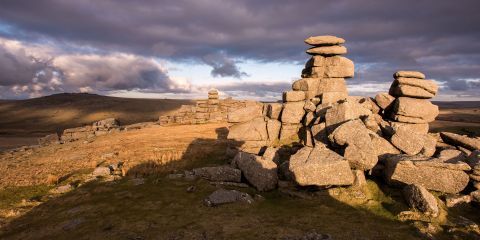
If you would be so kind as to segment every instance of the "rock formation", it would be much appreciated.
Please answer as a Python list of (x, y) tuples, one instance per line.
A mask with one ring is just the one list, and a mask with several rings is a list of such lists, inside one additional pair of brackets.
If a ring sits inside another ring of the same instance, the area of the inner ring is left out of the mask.
[[(293, 82), (292, 89), (283, 93), (282, 103), (254, 103), (228, 114), (228, 120), (232, 125), (228, 136), (237, 154), (235, 159), (244, 159), (240, 168), (245, 176), (250, 175), (247, 179), (253, 185), (264, 175), (269, 186), (263, 190), (271, 190), (276, 177), (292, 181), (301, 186), (346, 186), (354, 184), (356, 178), (364, 178), (365, 172), (384, 176), (387, 183), (393, 186), (415, 186), (406, 188), (405, 192), (412, 206), (424, 209), (427, 203), (433, 206), (432, 197), (428, 194), (428, 190), (452, 194), (456, 194), (465, 189), (471, 181), (476, 188), (480, 186), (480, 165), (477, 151), (471, 163), (466, 163), (473, 151), (479, 149), (479, 139), (449, 133), (433, 134), (428, 132), (430, 122), (434, 121), (439, 113), (438, 107), (429, 101), (438, 93), (438, 86), (434, 80), (425, 80), (425, 74), (417, 71), (397, 71), (394, 75), (394, 80), (389, 91), (377, 94), (374, 98), (349, 96), (345, 79), (354, 77), (354, 63), (342, 55), (347, 53), (344, 39), (331, 36), (308, 37), (305, 42), (313, 47), (306, 51), (311, 56), (301, 74), (301, 79)], [(261, 156), (266, 148), (270, 151), (272, 146), (286, 146), (292, 151), (286, 159), (278, 158), (275, 162), (277, 168), (270, 162), (265, 167)], [(436, 215), (435, 209), (427, 209), (431, 214)], [(278, 169), (278, 175), (273, 174), (273, 169)], [(248, 169), (248, 174), (242, 169)]]

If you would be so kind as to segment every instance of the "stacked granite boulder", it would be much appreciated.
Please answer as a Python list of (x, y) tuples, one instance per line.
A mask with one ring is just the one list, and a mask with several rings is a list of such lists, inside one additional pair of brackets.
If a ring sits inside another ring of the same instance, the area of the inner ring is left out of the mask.
[[(291, 181), (300, 186), (330, 187), (335, 186), (355, 186), (365, 181), (365, 173), (384, 177), (385, 181), (392, 186), (406, 186), (405, 195), (408, 201), (415, 203), (411, 198), (419, 196), (436, 208), (428, 191), (437, 191), (446, 194), (457, 194), (465, 189), (469, 183), (473, 183), (475, 187), (479, 187), (480, 166), (477, 150), (476, 160), (468, 161), (479, 147), (478, 139), (453, 135), (449, 133), (434, 134), (428, 133), (429, 125), (438, 115), (438, 108), (429, 101), (437, 94), (438, 86), (433, 80), (425, 80), (423, 73), (410, 71), (399, 71), (394, 74), (395, 79), (388, 93), (380, 93), (374, 98), (349, 96), (344, 79), (354, 77), (354, 67), (353, 62), (342, 56), (348, 50), (342, 45), (345, 41), (341, 38), (330, 36), (309, 37), (304, 42), (314, 46), (306, 51), (311, 56), (302, 72), (302, 78), (292, 83), (292, 90), (284, 92), (282, 102), (261, 104), (257, 102), (229, 114), (228, 119), (232, 125), (228, 136), (236, 145), (230, 149), (234, 160), (233, 165), (249, 176), (245, 178), (250, 184), (260, 190), (274, 189), (275, 177), (285, 181)], [(270, 184), (266, 187), (258, 187), (262, 179)], [(475, 191), (472, 196), (480, 197), (480, 192)], [(421, 208), (428, 212), (433, 208)], [(277, 175), (272, 173), (277, 169)]]
[(428, 135), (429, 123), (435, 120), (439, 112), (438, 106), (433, 104), (428, 100), (435, 96), (438, 90), (438, 85), (432, 80), (426, 80), (423, 73), (415, 71), (399, 71), (394, 74), (395, 79), (390, 88), (389, 93), (380, 93), (376, 95), (375, 100), (382, 110), (383, 116), (386, 120), (382, 125), (382, 129), (384, 134), (391, 138), (392, 144), (406, 154), (412, 155), (421, 154), (425, 156), (431, 156), (435, 153), (436, 139), (432, 136)]

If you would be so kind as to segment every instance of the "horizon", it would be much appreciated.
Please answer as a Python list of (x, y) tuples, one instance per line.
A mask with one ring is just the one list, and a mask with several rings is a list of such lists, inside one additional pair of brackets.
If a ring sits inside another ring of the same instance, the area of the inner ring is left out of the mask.
[(428, 1), (416, 2), (414, 7), (406, 2), (385, 1), (381, 3), (370, 1), (340, 1), (333, 3), (273, 1), (264, 2), (246, 1), (224, 2), (209, 0), (201, 2), (191, 1), (143, 1), (139, 4), (126, 1), (105, 1), (101, 2), (45, 0), (27, 4), (10, 0), (0, 2), (0, 99), (25, 99), (65, 92), (85, 92), (109, 96), (136, 98), (201, 99), (209, 88), (217, 88), (221, 95), (235, 98), (268, 101), (280, 100), (281, 92), (289, 89), (292, 82), (300, 78), (301, 71), (309, 56), (305, 52), (308, 47), (302, 40), (313, 35), (334, 35), (346, 39), (347, 57), (355, 62), (355, 77), (347, 81), (350, 95), (370, 96), (388, 89), (396, 70), (418, 70), (425, 73), (428, 79), (436, 80), (441, 89), (434, 101), (480, 101), (480, 95), (480, 28), (480, 16), (474, 12), (480, 7), (479, 1), (462, 1), (462, 3)]

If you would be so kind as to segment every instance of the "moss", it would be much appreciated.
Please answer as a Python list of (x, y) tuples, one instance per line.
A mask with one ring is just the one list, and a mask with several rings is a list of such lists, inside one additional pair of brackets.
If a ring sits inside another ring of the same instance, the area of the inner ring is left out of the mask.
[(51, 187), (46, 185), (38, 185), (36, 186), (14, 187), (8, 187), (4, 189), (0, 190), (0, 209), (5, 209), (9, 208), (18, 203), (22, 201), (22, 199), (38, 199), (48, 193)]

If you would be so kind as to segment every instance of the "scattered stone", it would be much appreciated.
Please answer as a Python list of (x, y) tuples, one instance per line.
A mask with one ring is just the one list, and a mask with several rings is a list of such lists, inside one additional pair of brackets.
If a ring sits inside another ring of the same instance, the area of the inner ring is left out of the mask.
[(464, 147), (468, 149), (473, 151), (476, 150), (480, 150), (480, 139), (476, 138), (472, 138), (465, 136), (457, 134), (446, 132), (441, 132), (440, 135), (442, 139), (445, 143), (452, 144), (452, 145)]
[(70, 184), (65, 184), (67, 185), (63, 185), (55, 188), (51, 190), (50, 189), (50, 193), (57, 194), (63, 194), (71, 191), (72, 189), (73, 191), (73, 186)]
[(244, 193), (236, 190), (232, 190), (218, 189), (210, 195), (204, 200), (205, 205), (209, 207), (212, 207), (224, 204), (237, 202), (241, 202), (250, 204), (254, 201), (252, 197), (247, 193)]
[(95, 168), (92, 174), (93, 176), (98, 177), (103, 177), (111, 175), (111, 169), (108, 167), (98, 167), (96, 168)]
[(434, 217), (438, 216), (439, 211), (437, 202), (435, 198), (427, 189), (420, 185), (411, 184), (406, 186), (403, 190), (404, 197), (410, 207), (415, 208), (426, 214)]
[(238, 169), (233, 168), (229, 166), (217, 166), (215, 167), (206, 167), (193, 169), (194, 175), (206, 179), (210, 181), (215, 181), (236, 182), (241, 182), (241, 171)]
[(345, 39), (334, 36), (325, 35), (323, 36), (312, 36), (306, 39), (305, 38), (305, 43), (314, 46), (337, 45), (345, 43)]
[(292, 172), (296, 182), (302, 186), (314, 185), (318, 186), (341, 185), (349, 185), (353, 184), (354, 178), (348, 162), (343, 158), (341, 156), (322, 145), (316, 145), (315, 148), (305, 147), (301, 149), (295, 154), (291, 156), (289, 164), (289, 170)]
[(262, 191), (269, 191), (275, 189), (278, 181), (277, 170), (277, 166), (272, 160), (261, 157), (256, 155), (243, 152), (239, 152), (235, 157), (233, 161), (236, 166), (240, 169), (248, 182), (254, 186), (257, 190)]
[(186, 192), (191, 193), (196, 191), (196, 186), (189, 186), (186, 190)]

